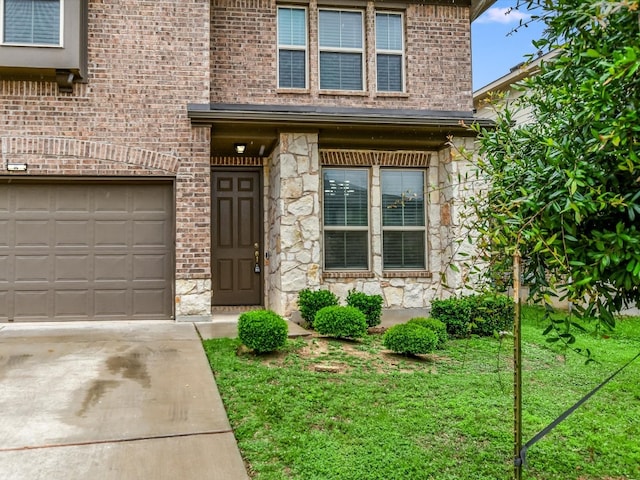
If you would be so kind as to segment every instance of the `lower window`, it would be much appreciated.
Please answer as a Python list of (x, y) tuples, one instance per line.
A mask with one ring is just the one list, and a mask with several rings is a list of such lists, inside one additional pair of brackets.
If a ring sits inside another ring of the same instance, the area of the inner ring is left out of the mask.
[(426, 268), (426, 250), (425, 177), (425, 171), (409, 170), (386, 170), (381, 170), (382, 210), (383, 236), (383, 268), (389, 270), (405, 269), (422, 270)]
[(324, 264), (326, 270), (367, 270), (369, 266), (369, 236), (368, 171), (364, 169), (324, 169), (323, 174), (323, 208), (324, 230)]

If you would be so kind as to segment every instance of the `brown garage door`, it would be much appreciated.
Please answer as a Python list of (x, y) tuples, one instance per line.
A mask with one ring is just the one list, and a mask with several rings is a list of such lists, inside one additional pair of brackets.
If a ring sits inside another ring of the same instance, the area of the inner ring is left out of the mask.
[(171, 183), (122, 183), (81, 181), (62, 183), (45, 183), (0, 179), (0, 322), (15, 321), (154, 319), (166, 319), (172, 317), (173, 233), (173, 191)]

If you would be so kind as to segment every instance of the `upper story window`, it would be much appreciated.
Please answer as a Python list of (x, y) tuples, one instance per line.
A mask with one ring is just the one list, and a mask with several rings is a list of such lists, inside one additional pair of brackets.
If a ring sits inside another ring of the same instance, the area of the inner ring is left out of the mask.
[(403, 22), (401, 14), (393, 13), (384, 13), (378, 12), (376, 15), (376, 54), (377, 90), (383, 92), (402, 92), (404, 83), (403, 78), (404, 50), (403, 43)]
[(368, 170), (362, 169), (327, 168), (323, 170), (323, 209), (324, 231), (324, 264), (326, 270), (367, 270), (369, 266), (369, 189)]
[(61, 46), (63, 37), (63, 24), (62, 20), (63, 0), (0, 0), (2, 4), (2, 43), (12, 45), (45, 46)]
[(319, 10), (319, 52), (320, 90), (350, 90), (362, 91), (364, 83), (364, 59), (363, 12), (348, 10)]
[(425, 236), (426, 232), (425, 197), (425, 170), (383, 169), (381, 173), (383, 244), (383, 269), (389, 270), (402, 269), (408, 269), (417, 270), (426, 268)]
[(301, 8), (278, 7), (278, 88), (306, 88), (307, 84), (307, 41), (306, 10)]

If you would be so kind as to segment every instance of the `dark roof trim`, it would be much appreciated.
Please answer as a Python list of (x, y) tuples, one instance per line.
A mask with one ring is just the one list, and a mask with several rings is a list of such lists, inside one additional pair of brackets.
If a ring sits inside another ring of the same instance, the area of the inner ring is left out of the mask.
[(207, 124), (220, 122), (261, 123), (303, 126), (358, 125), (437, 127), (462, 127), (477, 122), (489, 126), (493, 124), (487, 120), (475, 118), (471, 112), (391, 109), (322, 107), (318, 106), (262, 105), (232, 104), (189, 104), (187, 108), (188, 116), (194, 124)]
[(495, 0), (471, 0), (471, 21), (475, 20), (490, 7), (497, 1)]

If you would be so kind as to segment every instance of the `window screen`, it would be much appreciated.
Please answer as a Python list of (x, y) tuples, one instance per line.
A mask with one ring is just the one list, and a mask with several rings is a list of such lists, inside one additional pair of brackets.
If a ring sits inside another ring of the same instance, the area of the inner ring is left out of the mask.
[(35, 45), (61, 45), (60, 33), (61, 0), (4, 0), (3, 5), (3, 43)]
[(306, 22), (306, 10), (299, 8), (288, 8), (280, 7), (278, 10), (278, 86), (281, 88), (306, 88), (306, 73), (307, 69), (306, 64), (307, 53), (306, 48), (307, 41)]
[(324, 252), (326, 270), (357, 269), (364, 270), (368, 269), (369, 249), (369, 232), (368, 171), (359, 169), (324, 169), (323, 175)]
[(384, 91), (399, 92), (403, 91), (403, 24), (401, 14), (385, 13), (376, 13), (376, 53), (377, 87), (378, 91)]
[(425, 171), (391, 170), (381, 170), (381, 177), (383, 238), (383, 269), (426, 269), (425, 240)]
[(345, 11), (319, 10), (319, 17), (320, 81), (320, 88), (327, 90), (363, 90), (363, 16), (361, 11)]

